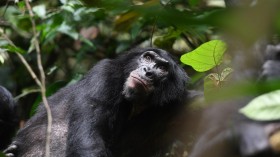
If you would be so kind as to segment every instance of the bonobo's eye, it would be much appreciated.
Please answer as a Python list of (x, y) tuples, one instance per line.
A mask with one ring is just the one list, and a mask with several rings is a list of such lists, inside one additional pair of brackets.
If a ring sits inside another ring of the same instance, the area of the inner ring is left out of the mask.
[(152, 62), (153, 58), (154, 57), (150, 54), (146, 54), (145, 56), (144, 54), (144, 60), (147, 62)]
[(156, 67), (163, 72), (167, 72), (168, 70), (168, 69), (167, 65), (160, 65)]

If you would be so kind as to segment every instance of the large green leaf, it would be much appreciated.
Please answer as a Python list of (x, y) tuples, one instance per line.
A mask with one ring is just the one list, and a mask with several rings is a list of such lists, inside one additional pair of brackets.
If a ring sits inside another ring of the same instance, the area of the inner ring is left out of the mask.
[(279, 120), (280, 118), (280, 90), (276, 90), (276, 91), (271, 92), (260, 96), (254, 99), (247, 105), (241, 109), (240, 110), (241, 113), (250, 118), (256, 120), (262, 121)]
[(180, 60), (185, 64), (192, 66), (195, 70), (199, 72), (203, 72), (209, 70), (218, 65), (221, 63), (223, 55), (225, 51), (227, 46), (226, 45), (223, 41), (219, 40), (213, 40), (203, 44), (196, 49), (190, 52), (183, 55), (182, 55)]

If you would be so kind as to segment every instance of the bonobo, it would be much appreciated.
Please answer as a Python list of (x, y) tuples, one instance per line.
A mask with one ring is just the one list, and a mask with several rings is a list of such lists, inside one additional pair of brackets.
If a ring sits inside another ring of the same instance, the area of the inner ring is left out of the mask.
[(0, 146), (0, 150), (2, 150), (7, 147), (7, 146), (10, 142), (10, 140), (14, 134), (18, 124), (18, 119), (16, 116), (16, 104), (11, 94), (8, 90), (1, 86), (0, 87), (0, 141), (1, 139)]
[[(102, 157), (113, 156), (113, 150), (120, 140), (120, 133), (123, 132), (128, 120), (142, 112), (150, 108), (158, 109), (177, 104), (182, 104), (187, 93), (185, 88), (188, 79), (187, 75), (184, 71), (173, 59), (166, 51), (154, 48), (137, 48), (115, 59), (106, 59), (101, 61), (94, 66), (83, 79), (74, 84), (63, 88), (48, 99), (51, 108), (53, 119), (50, 148), (51, 152), (51, 156), (67, 156), (72, 157), (83, 156)], [(10, 146), (6, 151), (7, 155), (24, 156), (44, 156), (44, 151), (46, 134), (47, 118), (46, 112), (44, 106), (40, 105), (37, 112), (18, 133)]]

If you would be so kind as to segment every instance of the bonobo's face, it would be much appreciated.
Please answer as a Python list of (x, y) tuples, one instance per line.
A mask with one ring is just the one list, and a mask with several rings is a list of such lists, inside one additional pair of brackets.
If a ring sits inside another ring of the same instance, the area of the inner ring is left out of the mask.
[(170, 66), (168, 61), (162, 57), (157, 54), (156, 52), (150, 50), (145, 52), (137, 59), (138, 64), (137, 68), (130, 73), (125, 83), (124, 88), (123, 94), (127, 100), (136, 101), (141, 101), (139, 102), (145, 101), (152, 92), (157, 88), (157, 84), (158, 84), (166, 79), (168, 75), (169, 71), (168, 72), (169, 66)]

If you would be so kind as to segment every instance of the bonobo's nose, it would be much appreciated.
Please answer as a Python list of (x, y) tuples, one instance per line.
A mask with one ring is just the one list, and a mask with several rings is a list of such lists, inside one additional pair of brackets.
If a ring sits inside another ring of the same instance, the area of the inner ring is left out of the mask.
[(150, 79), (154, 79), (155, 74), (154, 73), (151, 67), (145, 66), (144, 65), (143, 70), (144, 72), (146, 77), (148, 77)]

